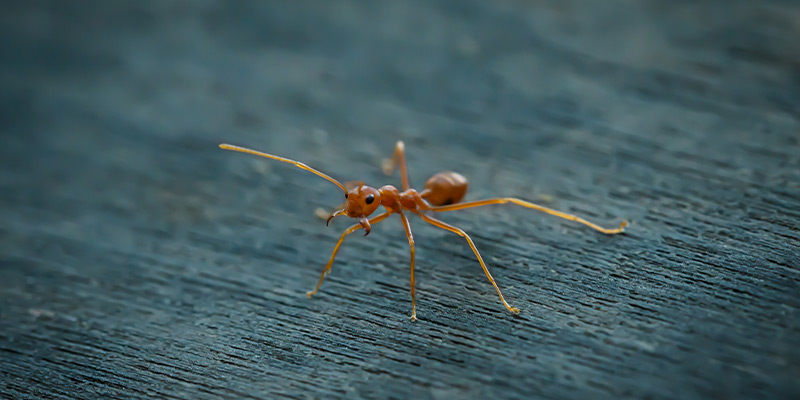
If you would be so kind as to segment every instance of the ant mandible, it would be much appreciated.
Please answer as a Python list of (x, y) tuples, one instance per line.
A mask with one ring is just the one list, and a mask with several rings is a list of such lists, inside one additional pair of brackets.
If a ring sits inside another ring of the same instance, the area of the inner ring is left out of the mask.
[[(622, 233), (628, 222), (624, 220), (617, 229), (606, 229), (574, 215), (561, 212), (516, 198), (506, 197), (459, 203), (467, 192), (468, 183), (466, 178), (455, 172), (440, 172), (428, 179), (423, 190), (419, 192), (410, 187), (406, 165), (404, 143), (398, 140), (392, 159), (383, 166), (384, 172), (389, 176), (399, 164), (403, 191), (389, 185), (376, 189), (359, 182), (349, 189), (335, 179), (300, 162), (242, 147), (222, 143), (219, 148), (252, 154), (288, 163), (315, 174), (335, 184), (344, 191), (345, 202), (341, 209), (332, 212), (326, 221), (326, 225), (335, 217), (342, 215), (357, 219), (359, 223), (354, 225), (343, 232), (335, 246), (315, 288), (306, 293), (309, 298), (318, 291), (325, 277), (330, 271), (337, 253), (346, 236), (360, 229), (365, 229), (365, 236), (371, 232), (371, 226), (384, 220), (392, 214), (399, 214), (410, 246), (410, 289), (412, 300), (412, 309), (411, 320), (416, 321), (414, 268), (415, 262), (415, 244), (408, 219), (405, 212), (416, 214), (426, 222), (434, 226), (457, 234), (465, 239), (477, 258), (485, 274), (494, 287), (505, 307), (514, 314), (519, 313), (519, 309), (509, 306), (469, 235), (461, 229), (425, 214), (423, 211), (440, 212), (453, 211), (488, 205), (511, 203), (583, 224), (602, 233), (611, 235)], [(376, 216), (369, 218), (381, 204), (387, 210)]]

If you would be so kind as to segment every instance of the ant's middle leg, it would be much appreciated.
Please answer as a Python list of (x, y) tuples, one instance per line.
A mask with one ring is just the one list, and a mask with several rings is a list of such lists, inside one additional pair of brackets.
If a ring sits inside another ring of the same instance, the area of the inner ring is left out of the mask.
[(402, 220), (407, 238), (409, 243), (410, 249), (410, 259), (411, 257), (410, 266), (410, 289), (412, 300), (412, 313), (410, 318), (412, 321), (416, 321), (415, 299), (415, 278), (414, 274), (415, 258), (415, 244), (408, 219), (401, 211), (400, 216)]
[(396, 167), (399, 165), (401, 173), (402, 186), (404, 192), (410, 188), (409, 178), (408, 180), (406, 161), (404, 148), (404, 144), (402, 141), (398, 141), (395, 147), (395, 150), (391, 159), (385, 159), (382, 166), (383, 172), (387, 175), (391, 175)]

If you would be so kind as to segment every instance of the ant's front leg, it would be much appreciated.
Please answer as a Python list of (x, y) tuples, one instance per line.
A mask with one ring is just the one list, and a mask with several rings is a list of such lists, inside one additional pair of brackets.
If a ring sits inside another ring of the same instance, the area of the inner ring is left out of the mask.
[[(360, 223), (352, 226), (343, 232), (334, 248), (334, 249), (328, 262), (321, 274), (319, 281), (314, 290), (307, 292), (306, 295), (310, 297), (317, 293), (320, 288), (323, 281), (330, 271), (335, 258), (342, 243), (346, 236), (364, 227)], [(384, 213), (370, 219), (369, 218), (369, 223), (373, 225), (383, 220), (389, 216), (392, 213), (388, 211)]]

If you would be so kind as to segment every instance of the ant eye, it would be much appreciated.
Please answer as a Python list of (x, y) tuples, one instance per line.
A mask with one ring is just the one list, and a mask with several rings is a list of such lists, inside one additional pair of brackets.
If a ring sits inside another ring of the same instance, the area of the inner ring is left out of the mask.
[(374, 195), (371, 194), (367, 196), (365, 200), (366, 204), (372, 204), (374, 200)]
[(347, 199), (348, 198), (348, 194), (346, 192), (344, 195), (345, 199)]

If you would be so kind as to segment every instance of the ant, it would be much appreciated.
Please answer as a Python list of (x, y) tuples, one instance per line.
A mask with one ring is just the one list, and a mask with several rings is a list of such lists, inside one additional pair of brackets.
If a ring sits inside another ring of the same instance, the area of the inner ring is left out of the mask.
[[(386, 160), (382, 168), (387, 175), (391, 175), (398, 164), (401, 174), (403, 192), (388, 184), (378, 189), (366, 185), (362, 182), (354, 182), (349, 189), (335, 179), (300, 162), (278, 156), (228, 144), (221, 144), (220, 148), (228, 150), (252, 154), (288, 163), (315, 174), (335, 184), (344, 191), (345, 202), (340, 209), (331, 213), (327, 219), (326, 225), (333, 219), (341, 215), (357, 219), (358, 223), (345, 230), (339, 238), (315, 288), (305, 294), (310, 297), (318, 292), (324, 279), (330, 271), (337, 253), (346, 236), (360, 229), (365, 229), (365, 236), (370, 233), (372, 225), (377, 224), (393, 214), (398, 214), (403, 224), (410, 248), (410, 290), (412, 301), (411, 321), (416, 321), (414, 268), (415, 264), (415, 244), (406, 212), (416, 214), (426, 222), (434, 226), (454, 233), (464, 238), (474, 253), (485, 274), (497, 292), (503, 305), (512, 313), (518, 314), (520, 310), (508, 304), (469, 235), (461, 229), (432, 217), (423, 212), (445, 212), (489, 205), (511, 203), (583, 224), (602, 233), (610, 235), (622, 233), (629, 222), (624, 221), (615, 229), (606, 229), (574, 215), (565, 213), (519, 199), (510, 197), (489, 199), (459, 203), (467, 192), (468, 182), (464, 176), (455, 172), (440, 172), (428, 179), (423, 190), (419, 192), (410, 187), (406, 164), (404, 143), (398, 140), (391, 160)], [(376, 216), (369, 218), (382, 204), (386, 211)]]

